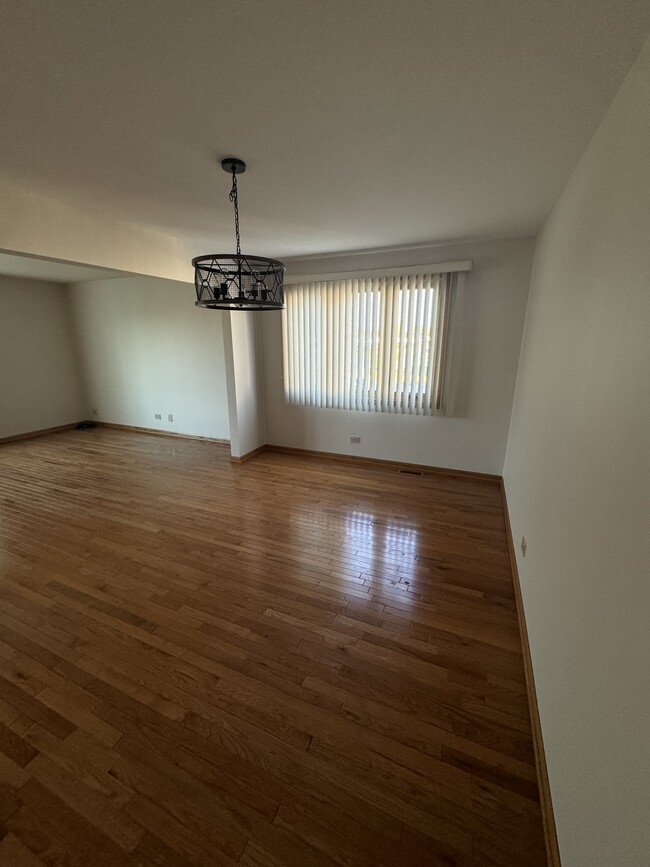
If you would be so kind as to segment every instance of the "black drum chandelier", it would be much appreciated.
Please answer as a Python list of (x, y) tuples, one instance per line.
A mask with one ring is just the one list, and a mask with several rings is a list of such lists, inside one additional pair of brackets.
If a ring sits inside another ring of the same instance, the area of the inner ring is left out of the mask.
[(229, 198), (234, 208), (236, 243), (236, 254), (209, 254), (197, 257), (192, 260), (195, 271), (196, 306), (225, 310), (265, 310), (282, 309), (284, 305), (284, 294), (283, 283), (285, 268), (282, 262), (264, 257), (241, 254), (238, 200), (237, 175), (246, 171), (246, 163), (237, 158), (229, 157), (221, 161), (222, 169), (232, 175), (232, 186)]

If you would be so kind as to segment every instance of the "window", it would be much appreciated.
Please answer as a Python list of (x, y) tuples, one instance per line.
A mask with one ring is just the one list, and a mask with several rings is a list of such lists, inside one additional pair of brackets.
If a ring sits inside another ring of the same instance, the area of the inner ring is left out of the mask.
[(286, 287), (286, 308), (283, 312), (285, 397), (289, 402), (300, 405), (394, 413), (429, 415), (442, 412), (444, 373), (451, 290), (457, 276), (453, 273), (423, 275), (405, 275), (303, 283)]

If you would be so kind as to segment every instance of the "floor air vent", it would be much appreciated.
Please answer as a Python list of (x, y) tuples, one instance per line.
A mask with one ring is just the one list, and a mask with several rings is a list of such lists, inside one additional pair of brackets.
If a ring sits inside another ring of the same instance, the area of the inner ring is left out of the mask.
[(401, 474), (403, 474), (415, 476), (422, 476), (425, 474), (421, 471), (420, 471), (412, 469), (400, 469), (398, 472)]

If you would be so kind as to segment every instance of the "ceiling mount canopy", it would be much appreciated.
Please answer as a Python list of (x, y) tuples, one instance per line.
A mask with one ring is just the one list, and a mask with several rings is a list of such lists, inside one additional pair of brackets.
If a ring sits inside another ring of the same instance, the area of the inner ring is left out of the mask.
[(228, 157), (221, 161), (221, 167), (233, 177), (230, 198), (234, 208), (236, 247), (236, 254), (209, 254), (197, 257), (192, 260), (195, 271), (196, 306), (225, 310), (263, 310), (282, 309), (284, 305), (284, 289), (283, 284), (285, 267), (281, 261), (264, 257), (241, 254), (239, 219), (237, 175), (246, 171), (246, 162), (234, 157)]

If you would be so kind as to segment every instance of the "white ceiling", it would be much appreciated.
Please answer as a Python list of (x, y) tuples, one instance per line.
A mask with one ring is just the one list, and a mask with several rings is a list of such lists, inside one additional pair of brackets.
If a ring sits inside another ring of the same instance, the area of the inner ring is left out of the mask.
[(282, 256), (465, 238), (519, 236), (536, 233), (640, 48), (650, 21), (648, 0), (289, 0), (0, 0), (0, 177), (76, 205), (178, 236), (197, 254), (234, 246), (227, 178), (216, 166), (217, 158), (233, 153), (249, 162), (249, 171), (239, 180), (243, 246), (250, 253)]
[(57, 283), (67, 283), (92, 281), (127, 275), (123, 273), (107, 269), (84, 266), (41, 258), (36, 258), (8, 253), (0, 252), (0, 275), (11, 276)]

